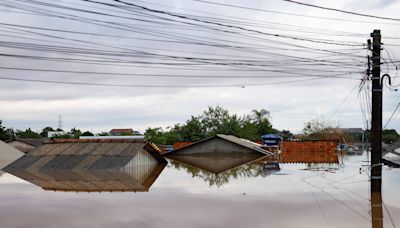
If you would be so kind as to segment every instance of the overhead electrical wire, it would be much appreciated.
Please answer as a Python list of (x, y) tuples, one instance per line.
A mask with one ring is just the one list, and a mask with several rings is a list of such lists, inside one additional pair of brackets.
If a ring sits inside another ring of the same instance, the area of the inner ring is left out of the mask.
[(82, 82), (60, 81), (51, 80), (31, 79), (27, 79), (7, 77), (0, 77), (0, 80), (20, 81), (29, 82), (44, 83), (59, 84), (82, 85), (96, 86), (113, 87), (123, 87), (146, 88), (211, 88), (232, 87), (236, 87), (243, 88), (253, 86), (259, 86), (272, 85), (285, 84), (303, 82), (308, 81), (319, 80), (322, 78), (300, 79), (298, 80), (284, 81), (265, 83), (260, 83), (250, 84), (242, 83), (227, 85), (198, 85), (200, 84), (194, 85), (166, 85), (144, 84), (118, 84), (96, 83)]
[(369, 21), (355, 20), (340, 18), (329, 17), (317, 16), (308, 15), (302, 14), (285, 12), (262, 9), (254, 8), (243, 6), (236, 5), (223, 3), (219, 3), (203, 0), (192, 0), (195, 1), (210, 4), (224, 6), (241, 9), (264, 12), (278, 14), (303, 17), (309, 18), (320, 19), (328, 20), (341, 21), (353, 22), (360, 23), (367, 23), (372, 24), (370, 23), (378, 24), (393, 25), (397, 25), (399, 24), (393, 23), (389, 23), (373, 22)]
[(395, 21), (400, 21), (400, 19), (399, 18), (395, 18), (379, 16), (361, 13), (339, 9), (327, 7), (322, 6), (308, 3), (300, 2), (292, 0), (280, 0), (282, 1), (297, 4), (309, 7), (311, 7), (325, 10), (334, 11), (342, 13), (354, 15), (359, 16), (372, 18), (379, 19)]
[[(3, 0), (0, 4), (37, 15), (43, 15), (93, 26), (100, 26), (105, 28), (101, 33), (88, 30), (66, 29), (54, 26), (37, 26), (3, 22), (0, 23), (0, 37), (16, 38), (14, 40), (0, 39), (0, 45), (4, 51), (0, 55), (0, 59), (18, 58), (20, 64), (3, 64), (0, 69), (13, 74), (26, 71), (64, 74), (82, 76), (86, 74), (94, 76), (130, 76), (143, 78), (147, 77), (170, 78), (175, 87), (191, 87), (199, 84), (188, 81), (174, 81), (173, 78), (204, 78), (220, 80), (227, 79), (257, 79), (268, 78), (272, 80), (279, 80), (284, 78), (323, 79), (343, 79), (360, 80), (353, 77), (362, 75), (365, 62), (359, 53), (367, 48), (361, 42), (339, 41), (337, 39), (311, 38), (307, 34), (334, 36), (334, 31), (298, 26), (285, 25), (281, 30), (295, 32), (290, 34), (261, 31), (253, 28), (265, 28), (280, 30), (278, 24), (254, 21), (215, 14), (196, 15), (187, 13), (177, 13), (170, 10), (161, 10), (121, 0), (100, 1), (94, 0), (76, 0), (85, 4), (71, 4), (63, 2), (49, 2), (38, 0)], [(128, 73), (124, 67), (155, 71), (152, 69), (182, 70), (181, 73), (158, 72)], [(34, 68), (23, 64), (30, 61), (55, 62), (51, 68)], [(139, 45), (132, 45), (127, 42), (114, 42), (118, 39), (143, 41), (152, 44), (147, 47)], [(98, 67), (97, 70), (70, 70), (84, 66), (79, 64), (88, 64)], [(342, 36), (358, 37), (363, 34), (343, 31)], [(36, 79), (48, 83), (64, 84), (64, 81)], [(221, 85), (238, 86), (234, 84), (225, 84), (226, 81), (219, 81), (214, 85), (207, 84), (212, 87)], [(2, 80), (26, 80), (24, 78), (7, 77)], [(115, 29), (127, 32), (123, 35), (113, 34)], [(131, 83), (132, 86), (149, 86), (150, 84)], [(186, 70), (199, 71), (193, 74), (183, 72)], [(155, 44), (171, 43), (161, 48)], [(181, 32), (174, 28), (184, 29), (191, 32)], [(157, 86), (172, 86), (161, 82)], [(207, 73), (213, 70), (226, 73)], [(347, 48), (331, 48), (331, 46), (342, 46)], [(95, 35), (104, 39), (92, 39)], [(296, 44), (286, 39), (297, 40)], [(252, 82), (243, 86), (253, 86)], [(270, 81), (279, 84), (283, 81)], [(238, 72), (247, 72), (245, 76)], [(119, 83), (110, 83), (119, 87)], [(256, 84), (263, 85), (262, 81)], [(200, 49), (194, 51), (194, 47)]]
[(397, 110), (400, 106), (400, 101), (395, 108), (391, 115), (385, 124), (383, 128), (384, 129), (386, 129), (387, 126), (395, 115), (397, 111)]

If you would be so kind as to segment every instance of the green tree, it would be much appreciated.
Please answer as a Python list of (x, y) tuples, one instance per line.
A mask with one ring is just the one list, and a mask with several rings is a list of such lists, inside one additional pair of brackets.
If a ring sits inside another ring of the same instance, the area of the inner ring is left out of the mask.
[(166, 144), (166, 140), (164, 134), (164, 133), (161, 127), (157, 127), (159, 128), (150, 128), (146, 129), (145, 134), (144, 132), (145, 139), (154, 143), (159, 144)]
[(224, 125), (229, 122), (231, 117), (229, 114), (228, 110), (225, 109), (220, 106), (215, 106), (217, 107), (208, 107), (208, 109), (204, 111), (202, 115), (199, 116), (199, 119), (202, 125), (206, 132), (206, 135), (209, 137), (219, 133), (224, 133)]
[(276, 130), (272, 128), (272, 125), (270, 121), (270, 112), (264, 109), (258, 110), (253, 109), (251, 118), (253, 122), (256, 126), (258, 135), (260, 136), (264, 134), (271, 133), (276, 133)]
[(74, 127), (75, 128), (72, 128), (68, 134), (70, 134), (72, 137), (77, 139), (77, 137), (78, 139), (80, 135), (81, 137), (82, 133), (81, 130)]
[(174, 130), (178, 131), (179, 134), (182, 141), (197, 141), (203, 139), (207, 137), (207, 134), (206, 130), (198, 117), (191, 116), (191, 118), (185, 122), (184, 126), (175, 127)]
[(89, 131), (86, 131), (82, 133), (81, 136), (94, 136), (94, 134), (93, 133)]
[(388, 144), (399, 141), (400, 140), (400, 136), (395, 129), (384, 129), (382, 133), (382, 140), (383, 142)]
[(43, 128), (40, 134), (41, 136), (47, 138), (48, 137), (48, 133), (49, 131), (53, 131), (55, 130), (51, 127), (46, 127), (44, 128)]
[(164, 130), (161, 128), (148, 128), (145, 133), (145, 138), (152, 142), (162, 144), (172, 144), (177, 141), (196, 141), (211, 137), (217, 134), (228, 134), (252, 140), (259, 140), (262, 134), (276, 132), (276, 130), (271, 127), (269, 112), (264, 109), (260, 110), (253, 110), (251, 115), (239, 116), (235, 114), (230, 114), (229, 111), (220, 106), (209, 107), (198, 116), (193, 116), (182, 125), (177, 124)]
[(13, 139), (14, 137), (15, 139), (15, 134), (13, 129), (12, 128), (8, 128), (2, 125), (2, 120), (0, 120), (0, 140), (4, 141), (8, 141)]
[(67, 133), (65, 134), (60, 135), (56, 135), (52, 138), (57, 139), (74, 139), (74, 135)]
[(283, 131), (278, 131), (278, 133), (283, 139), (284, 140), (290, 139), (294, 139), (295, 137), (293, 133), (288, 130), (281, 130)]
[(31, 128), (26, 129), (25, 131), (19, 130), (16, 131), (16, 137), (19, 138), (41, 138), (43, 137), (39, 134), (31, 130)]

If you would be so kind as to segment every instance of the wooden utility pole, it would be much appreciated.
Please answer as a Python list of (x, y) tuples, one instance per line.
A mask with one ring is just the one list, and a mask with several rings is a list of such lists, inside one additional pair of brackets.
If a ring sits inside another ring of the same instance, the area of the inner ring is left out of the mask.
[(381, 163), (382, 153), (382, 82), (380, 73), (381, 57), (381, 35), (380, 30), (374, 30), (371, 34), (372, 40), (372, 89), (372, 112), (371, 135), (371, 204), (372, 228), (382, 228), (383, 224), (382, 201), (381, 197), (382, 175), (382, 167)]
[(382, 86), (380, 73), (381, 57), (381, 35), (380, 30), (374, 30), (371, 36), (373, 38), (372, 47), (372, 113), (371, 136), (371, 191), (381, 191), (382, 173), (381, 167), (382, 147)]
[(381, 30), (375, 30), (371, 33), (372, 41), (372, 104), (372, 113), (371, 136), (371, 192), (381, 192), (382, 184), (382, 166), (381, 162), (382, 156), (382, 92), (381, 69)]

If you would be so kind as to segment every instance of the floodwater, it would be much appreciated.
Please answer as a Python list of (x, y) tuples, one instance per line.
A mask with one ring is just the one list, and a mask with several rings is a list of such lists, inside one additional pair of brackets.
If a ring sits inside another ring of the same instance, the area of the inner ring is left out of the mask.
[[(0, 177), (0, 228), (19, 227), (39, 228), (106, 227), (172, 227), (176, 228), (203, 227), (300, 227), (364, 227), (380, 227), (379, 218), (383, 216), (383, 227), (400, 226), (400, 170), (383, 166), (382, 195), (374, 195), (374, 205), (381, 205), (372, 215), (371, 210), (368, 154), (339, 157), (340, 164), (280, 164), (280, 170), (267, 170), (258, 158), (244, 161), (241, 165), (235, 163), (235, 167), (230, 166), (219, 160), (203, 158), (191, 161), (170, 160), (165, 167), (149, 169), (139, 178), (132, 182), (126, 182), (126, 176), (97, 173), (73, 173), (40, 174), (50, 176), (53, 180), (59, 177), (57, 182), (29, 179), (27, 174), (21, 175), (25, 180), (4, 172)], [(112, 192), (111, 186), (125, 186), (130, 184), (134, 187), (125, 189), (114, 189), (121, 192)]]

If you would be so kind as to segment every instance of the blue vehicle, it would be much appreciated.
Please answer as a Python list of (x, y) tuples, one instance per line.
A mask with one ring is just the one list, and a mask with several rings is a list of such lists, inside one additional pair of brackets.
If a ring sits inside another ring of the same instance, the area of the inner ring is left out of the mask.
[(279, 135), (275, 134), (266, 134), (261, 136), (264, 145), (270, 147), (279, 147), (281, 142), (282, 142), (282, 138)]

